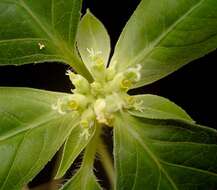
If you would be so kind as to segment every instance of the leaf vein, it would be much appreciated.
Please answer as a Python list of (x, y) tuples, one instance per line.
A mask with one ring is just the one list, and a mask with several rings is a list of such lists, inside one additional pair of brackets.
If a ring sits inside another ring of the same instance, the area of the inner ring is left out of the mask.
[(29, 131), (26, 131), (24, 134), (22, 139), (18, 146), (16, 151), (15, 152), (14, 156), (13, 157), (12, 163), (9, 165), (11, 166), (9, 170), (8, 171), (7, 175), (1, 187), (1, 190), (4, 189), (4, 188), (7, 183), (9, 177), (14, 166), (14, 164), (17, 158), (17, 156), (20, 150), (20, 148), (22, 145), (25, 139), (25, 137)]
[(134, 59), (130, 61), (128, 65), (131, 65), (133, 61), (134, 62), (137, 62), (141, 57), (145, 57), (151, 54), (151, 53), (155, 48), (157, 46), (165, 39), (170, 32), (172, 32), (172, 30), (188, 16), (202, 4), (204, 0), (201, 0), (193, 6), (184, 14), (179, 18), (165, 31), (153, 42), (152, 43), (148, 49), (144, 48), (142, 52), (137, 55)]
[(45, 124), (55, 119), (59, 119), (63, 116), (57, 116), (53, 117), (50, 117), (46, 120), (41, 122), (37, 122), (34, 124), (29, 125), (26, 127), (10, 133), (11, 134), (0, 136), (0, 142), (4, 141), (5, 140), (13, 137), (22, 133), (24, 133), (30, 130), (31, 129), (33, 129), (37, 127), (41, 127)]
[(217, 173), (215, 173), (210, 171), (202, 170), (204, 169), (195, 168), (188, 166), (181, 165), (167, 162), (159, 159), (162, 164), (174, 167), (177, 167), (186, 169), (191, 170), (202, 173), (209, 175), (211, 175), (217, 177)]
[(158, 167), (164, 174), (172, 186), (174, 190), (179, 190), (175, 183), (174, 183), (172, 179), (167, 172), (163, 167), (154, 154), (149, 148), (146, 144), (144, 144), (139, 135), (136, 131), (135, 133), (129, 126), (127, 128), (128, 130), (131, 134), (139, 143), (149, 155), (154, 161)]
[[(136, 149), (136, 169), (135, 167), (136, 171), (136, 172), (134, 176), (134, 180), (132, 188), (132, 190), (134, 190), (136, 186), (136, 181), (138, 176), (139, 162), (138, 156), (138, 152)], [(137, 147), (136, 148), (137, 150)]]

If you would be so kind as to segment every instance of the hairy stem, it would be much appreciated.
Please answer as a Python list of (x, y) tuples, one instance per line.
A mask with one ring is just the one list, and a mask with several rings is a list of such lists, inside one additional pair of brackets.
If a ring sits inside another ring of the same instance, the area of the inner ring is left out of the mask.
[(115, 178), (115, 173), (114, 169), (113, 160), (111, 157), (110, 153), (109, 153), (107, 148), (102, 139), (101, 139), (99, 144), (98, 146), (98, 150), (97, 150), (99, 154), (100, 158), (100, 160), (104, 168), (108, 178), (112, 187), (112, 189), (114, 188)]
[(23, 187), (22, 190), (29, 190), (29, 189), (27, 185)]
[(67, 63), (74, 69), (75, 69), (76, 72), (80, 74), (84, 77), (90, 82), (94, 81), (93, 80), (93, 79), (90, 73), (83, 62), (82, 61), (82, 60), (78, 58), (78, 56), (71, 54), (73, 53), (68, 52), (68, 54), (64, 56), (68, 58), (68, 62)]
[(84, 154), (83, 161), (81, 167), (85, 168), (89, 168), (92, 169), (93, 167), (96, 153), (98, 144), (99, 144), (100, 135), (101, 131), (101, 127), (100, 126), (96, 126), (96, 130), (94, 135), (89, 143), (86, 148)]

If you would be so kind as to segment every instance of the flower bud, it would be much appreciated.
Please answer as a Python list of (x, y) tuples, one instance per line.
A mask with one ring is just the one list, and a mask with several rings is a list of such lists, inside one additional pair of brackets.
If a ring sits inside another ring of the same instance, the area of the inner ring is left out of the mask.
[(91, 72), (92, 72), (94, 77), (96, 81), (103, 81), (105, 80), (106, 72), (106, 68), (104, 63), (104, 59), (103, 61), (102, 57), (98, 56), (94, 58), (92, 67), (91, 68)]
[(113, 93), (112, 95), (106, 96), (105, 101), (107, 106), (106, 107), (106, 112), (109, 114), (116, 112), (119, 110), (121, 110), (123, 106), (126, 103), (122, 100), (122, 96), (121, 98), (117, 93)]
[(122, 80), (124, 80), (124, 76), (123, 73), (118, 73), (114, 76), (113, 80), (109, 81), (107, 87), (106, 85), (106, 90), (108, 93), (112, 93), (118, 91), (120, 91), (120, 85)]
[(81, 106), (82, 107), (86, 106), (87, 102), (86, 97), (78, 94), (74, 94), (69, 96), (65, 96), (63, 97), (58, 99), (56, 104), (52, 105), (52, 109), (55, 110), (57, 110), (59, 114), (65, 114), (69, 112), (78, 110)]
[(68, 102), (68, 106), (73, 110), (77, 110), (79, 106), (78, 102), (74, 100), (72, 100)]
[(94, 111), (96, 115), (96, 118), (99, 123), (103, 123), (105, 124), (107, 123), (105, 110), (106, 106), (106, 103), (104, 99), (100, 98), (99, 99), (98, 98), (94, 104)]
[(82, 131), (81, 136), (85, 136), (86, 139), (90, 136), (89, 131), (89, 130), (94, 124), (95, 119), (95, 115), (93, 109), (89, 107), (89, 108), (82, 113), (81, 118), (80, 125), (83, 129), (83, 133)]
[(126, 91), (127, 91), (132, 87), (132, 83), (131, 80), (125, 79), (124, 79), (120, 82), (120, 86), (121, 90)]
[(108, 67), (106, 74), (106, 80), (108, 81), (112, 80), (115, 76), (116, 72), (115, 68), (113, 66), (109, 66), (111, 67)]
[(87, 50), (92, 61), (91, 69), (91, 73), (92, 73), (95, 80), (96, 81), (101, 81), (105, 79), (105, 74), (106, 70), (105, 63), (102, 56), (101, 57), (102, 52), (100, 51), (95, 51), (92, 47), (91, 49), (87, 48)]
[(102, 93), (103, 92), (103, 88), (101, 84), (98, 82), (95, 82), (91, 83), (90, 87), (91, 85), (91, 92), (93, 95), (97, 95)]
[(89, 92), (90, 88), (89, 82), (82, 76), (78, 74), (76, 74), (70, 71), (67, 71), (66, 75), (68, 75), (71, 81), (75, 87), (74, 93), (75, 92), (87, 94)]
[(73, 110), (84, 109), (85, 109), (88, 103), (88, 98), (85, 96), (81, 94), (76, 93), (72, 95), (71, 95), (69, 99), (68, 100), (67, 104), (69, 109)]

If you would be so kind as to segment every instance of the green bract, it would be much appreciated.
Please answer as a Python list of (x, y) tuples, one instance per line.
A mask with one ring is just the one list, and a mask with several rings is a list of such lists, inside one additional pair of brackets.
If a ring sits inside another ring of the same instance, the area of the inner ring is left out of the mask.
[[(178, 106), (165, 98), (149, 94), (132, 96), (127, 92), (131, 89), (151, 83), (171, 73), (189, 62), (210, 52), (217, 48), (217, 0), (142, 0), (124, 29), (118, 41), (110, 63), (110, 38), (105, 28), (99, 20), (89, 11), (80, 19), (81, 0), (0, 0), (0, 65), (18, 65), (51, 61), (58, 61), (70, 65), (76, 73), (69, 69), (66, 74), (74, 86), (70, 93), (60, 93), (24, 88), (0, 87), (0, 190), (20, 190), (33, 179), (60, 148), (54, 178), (58, 179), (64, 176), (77, 157), (83, 153), (81, 166), (74, 175), (64, 185), (60, 186), (60, 190), (102, 190), (94, 171), (94, 161), (97, 154), (111, 182), (111, 188), (119, 190), (217, 190), (217, 131), (203, 126), (197, 125), (187, 113)], [(114, 134), (114, 166), (102, 138), (103, 127), (112, 127)]]

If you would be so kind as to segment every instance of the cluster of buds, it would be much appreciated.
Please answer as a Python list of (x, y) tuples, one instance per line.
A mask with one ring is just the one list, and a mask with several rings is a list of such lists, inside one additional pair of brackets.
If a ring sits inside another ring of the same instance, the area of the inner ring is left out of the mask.
[(88, 140), (89, 134), (89, 130), (93, 127), (96, 122), (102, 124), (104, 124), (108, 126), (112, 126), (115, 112), (121, 111), (124, 109), (129, 109), (135, 106), (135, 109), (139, 109), (139, 105), (138, 102), (135, 102), (133, 97), (129, 96), (127, 92), (134, 84), (140, 80), (140, 72), (141, 68), (140, 64), (135, 67), (129, 68), (121, 72), (117, 72), (114, 67), (111, 66), (107, 68), (106, 67), (103, 60), (101, 56), (101, 52), (94, 52), (91, 48), (91, 50), (88, 49), (92, 62), (90, 69), (94, 79), (94, 82), (90, 83), (83, 76), (76, 74), (69, 70), (66, 74), (70, 79), (75, 88), (72, 90), (73, 94), (69, 94), (68, 96), (60, 98), (55, 105), (52, 106), (53, 109), (58, 111), (61, 114), (66, 114), (72, 112), (77, 112), (80, 116), (80, 125), (83, 129), (81, 136)]

